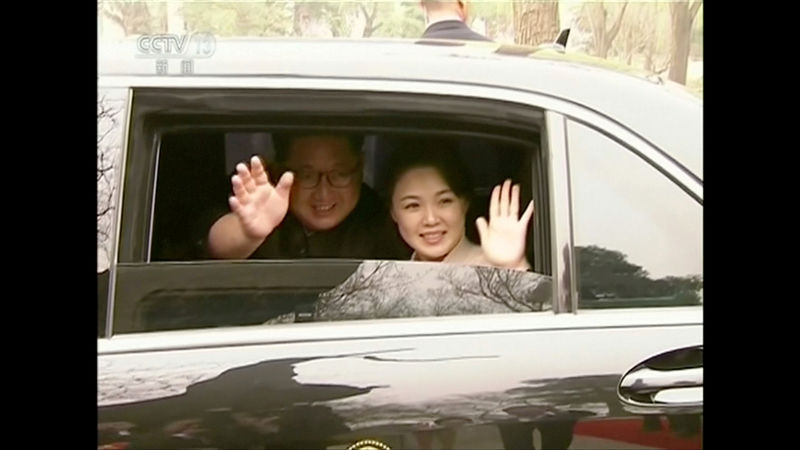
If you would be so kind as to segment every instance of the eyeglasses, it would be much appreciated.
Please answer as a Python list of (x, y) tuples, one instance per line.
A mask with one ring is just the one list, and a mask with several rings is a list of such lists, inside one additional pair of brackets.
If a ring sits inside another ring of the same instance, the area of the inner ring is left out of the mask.
[(308, 189), (316, 188), (319, 184), (323, 176), (326, 178), (329, 185), (336, 188), (342, 188), (347, 187), (352, 184), (359, 168), (355, 168), (348, 171), (334, 170), (323, 172), (305, 169), (294, 171), (295, 175), (295, 181), (301, 188)]

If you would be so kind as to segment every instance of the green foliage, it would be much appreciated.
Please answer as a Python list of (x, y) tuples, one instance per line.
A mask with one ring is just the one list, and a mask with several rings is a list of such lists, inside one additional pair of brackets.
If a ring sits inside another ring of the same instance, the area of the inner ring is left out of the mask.
[(310, 20), (329, 29), (333, 37), (350, 37), (359, 21), (364, 21), (369, 14), (372, 18), (373, 36), (414, 38), (420, 36), (424, 30), (424, 18), (418, 2), (398, 1), (325, 1), (311, 0), (250, 2), (244, 1), (220, 1), (210, 2), (202, 0), (184, 2), (181, 8), (188, 31), (206, 31), (221, 36), (269, 36), (274, 37), (301, 36), (303, 31), (302, 20)]
[[(298, 25), (297, 20), (300, 19), (297, 15), (302, 15), (304, 19), (323, 25), (329, 29), (333, 37), (345, 37), (349, 36), (352, 28), (353, 19), (360, 14), (358, 4), (353, 1), (330, 1), (308, 0), (297, 0), (289, 3), (295, 14), (292, 18), (294, 25)], [(302, 30), (295, 29), (295, 35), (302, 35)]]
[(203, 1), (193, 1), (182, 4), (181, 10), (188, 32), (210, 32), (220, 37), (243, 36), (286, 36), (291, 34), (292, 26), (292, 12), (289, 7), (291, 3), (285, 2), (268, 1), (262, 2), (220, 1), (213, 2)]
[(378, 37), (399, 38), (418, 38), (424, 32), (425, 26), (424, 16), (418, 2), (398, 1), (392, 2), (385, 2), (384, 7), (380, 9), (378, 18), (383, 25), (375, 32), (374, 36)]
[(503, 0), (493, 0), (491, 1), (476, 1), (470, 2), (469, 12), (470, 20), (474, 20), (479, 18), (485, 21), (486, 25), (486, 35), (496, 40), (503, 35), (507, 33), (513, 35), (514, 27), (512, 1)]
[(321, 17), (329, 24), (333, 37), (348, 37), (351, 33), (353, 18), (360, 14), (357, 2), (337, 2), (322, 2), (320, 9)]
[(152, 33), (157, 33), (166, 31), (166, 4), (162, 2), (150, 2), (138, 0), (134, 1), (127, 0), (101, 1), (98, 6), (98, 13), (120, 26), (126, 35), (134, 35)]

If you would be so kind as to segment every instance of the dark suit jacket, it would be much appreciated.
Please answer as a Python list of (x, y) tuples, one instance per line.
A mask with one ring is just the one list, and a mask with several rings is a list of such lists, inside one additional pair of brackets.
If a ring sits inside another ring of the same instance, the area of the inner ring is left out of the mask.
[(492, 40), (472, 30), (464, 23), (458, 20), (447, 20), (432, 24), (427, 28), (422, 36), (423, 39), (445, 39), (468, 40), (490, 41)]

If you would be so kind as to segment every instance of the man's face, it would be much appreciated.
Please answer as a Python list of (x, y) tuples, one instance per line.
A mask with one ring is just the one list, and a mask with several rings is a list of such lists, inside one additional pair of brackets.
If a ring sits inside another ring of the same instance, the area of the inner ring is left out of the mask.
[(290, 197), (290, 209), (308, 231), (319, 231), (332, 229), (338, 225), (354, 210), (359, 198), (362, 179), (362, 167), (360, 158), (351, 150), (349, 142), (346, 138), (334, 136), (312, 136), (293, 139), (286, 164), (295, 176)]

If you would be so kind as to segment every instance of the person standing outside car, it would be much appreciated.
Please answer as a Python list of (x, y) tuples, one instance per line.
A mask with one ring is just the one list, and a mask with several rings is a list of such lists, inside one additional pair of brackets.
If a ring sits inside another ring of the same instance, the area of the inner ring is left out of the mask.
[(372, 189), (362, 183), (361, 138), (347, 135), (331, 134), (307, 134), (303, 135), (273, 135), (276, 164), (285, 171), (274, 185), (259, 157), (251, 157), (250, 167), (240, 162), (231, 180), (233, 193), (229, 200), (230, 212), (216, 220), (208, 234), (207, 250), (211, 257), (223, 259), (325, 257), (367, 259), (405, 259), (411, 252), (401, 241), (380, 198)]
[(492, 40), (470, 29), (466, 22), (468, 18), (467, 5), (465, 0), (449, 1), (451, 0), (421, 0), (420, 4), (424, 12), (426, 24), (426, 29), (422, 36), (423, 39), (442, 39), (465, 40), (491, 41)]

